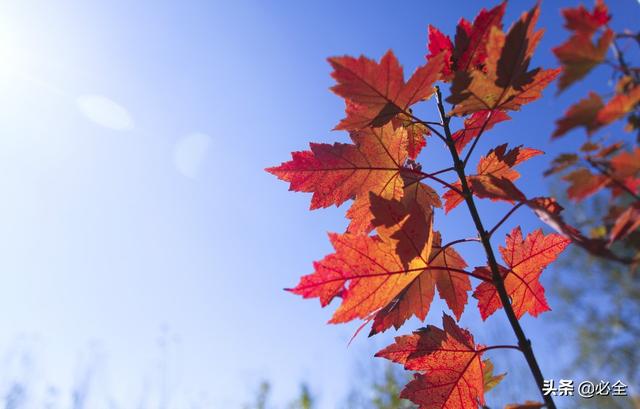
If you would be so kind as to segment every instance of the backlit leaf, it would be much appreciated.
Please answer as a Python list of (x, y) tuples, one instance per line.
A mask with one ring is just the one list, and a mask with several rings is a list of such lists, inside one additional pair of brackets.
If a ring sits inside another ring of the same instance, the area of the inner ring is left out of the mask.
[(384, 125), (400, 113), (407, 113), (410, 106), (431, 96), (433, 92), (433, 83), (438, 79), (444, 63), (443, 55), (434, 56), (427, 63), (416, 70), (409, 80), (405, 83), (402, 68), (393, 53), (389, 51), (381, 59), (379, 63), (363, 56), (356, 58), (348, 56), (328, 58), (334, 70), (331, 75), (338, 83), (331, 88), (334, 92), (345, 99), (347, 103), (346, 111), (347, 115), (335, 129), (354, 130), (365, 128), (369, 126), (378, 127)]
[(437, 286), (440, 298), (444, 299), (459, 320), (467, 302), (467, 294), (471, 287), (469, 277), (461, 272), (467, 265), (459, 253), (451, 247), (442, 248), (441, 237), (438, 232), (434, 232), (433, 246), (428, 264), (429, 268), (416, 277), (394, 300), (376, 314), (370, 335), (385, 331), (392, 326), (397, 329), (408, 319), (414, 315), (421, 320), (425, 319), (428, 312)]
[[(534, 316), (550, 309), (546, 301), (543, 288), (539, 281), (540, 276), (545, 267), (555, 260), (571, 241), (559, 234), (552, 234), (544, 235), (540, 229), (536, 230), (523, 239), (520, 227), (516, 227), (506, 238), (506, 247), (498, 248), (507, 267), (501, 267), (500, 273), (503, 277), (505, 289), (511, 300), (512, 307), (517, 318), (522, 317), (527, 312)], [(493, 283), (483, 282), (475, 290), (473, 296), (478, 299), (478, 305), (482, 318), (485, 319), (503, 306)], [(480, 275), (491, 277), (491, 273), (487, 267), (479, 267), (475, 272)]]
[(402, 391), (400, 396), (410, 400), (423, 409), (445, 409), (476, 408), (479, 403), (484, 405), (484, 364), (482, 360), (483, 346), (475, 344), (473, 337), (468, 331), (458, 327), (453, 319), (445, 314), (443, 318), (443, 330), (431, 325), (423, 329), (416, 331), (411, 335), (396, 337), (395, 343), (380, 351), (376, 355), (404, 365), (405, 369), (418, 372)]
[(290, 190), (302, 192), (312, 192), (311, 209), (323, 208), (333, 205), (339, 206), (347, 200), (355, 198), (352, 209), (364, 208), (366, 212), (351, 211), (352, 222), (363, 228), (370, 225), (369, 206), (369, 191), (385, 198), (402, 198), (404, 183), (401, 176), (404, 163), (408, 156), (406, 149), (406, 131), (402, 128), (394, 129), (390, 123), (383, 127), (352, 132), (353, 144), (336, 143), (332, 145), (310, 143), (311, 151), (292, 152), (292, 160), (266, 170), (282, 180), (290, 182)]
[[(539, 150), (519, 146), (507, 151), (507, 144), (503, 144), (491, 150), (487, 154), (487, 155), (481, 158), (477, 166), (475, 174), (468, 176), (469, 184), (473, 193), (480, 197), (489, 198), (495, 200), (521, 200), (523, 196), (512, 182), (518, 179), (520, 175), (513, 167), (535, 156), (542, 154)], [(457, 206), (464, 200), (462, 196), (454, 190), (450, 189), (442, 196), (445, 200), (445, 211), (448, 212)], [(461, 188), (460, 181), (452, 185), (457, 188)]]
[(498, 28), (493, 26), (490, 32), (487, 45), (487, 56), (484, 68), (474, 70), (470, 72), (458, 71), (453, 80), (451, 88), (451, 95), (446, 101), (456, 105), (451, 113), (455, 115), (464, 115), (483, 110), (519, 110), (521, 105), (534, 101), (541, 96), (541, 92), (558, 74), (560, 70), (528, 70), (531, 56), (542, 36), (542, 31), (533, 31), (540, 10), (536, 5), (532, 10), (524, 14), (518, 22), (514, 24), (506, 35)]
[(563, 67), (563, 72), (559, 80), (558, 87), (559, 91), (563, 90), (586, 75), (596, 66), (604, 61), (606, 57), (607, 51), (613, 40), (615, 34), (608, 28), (595, 45), (590, 37), (584, 34), (577, 34), (572, 36), (564, 43), (552, 50)]

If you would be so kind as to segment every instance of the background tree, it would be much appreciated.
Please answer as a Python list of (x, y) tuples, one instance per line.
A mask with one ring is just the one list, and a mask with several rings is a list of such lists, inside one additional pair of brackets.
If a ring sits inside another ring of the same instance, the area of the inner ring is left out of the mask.
[[(566, 301), (560, 310), (565, 322), (574, 323), (576, 333), (561, 331), (579, 346), (574, 366), (595, 379), (606, 376), (622, 377), (633, 386), (638, 387), (640, 379), (640, 352), (637, 347), (640, 336), (640, 276), (638, 269), (640, 250), (640, 197), (638, 190), (640, 182), (640, 70), (637, 63), (640, 49), (640, 33), (614, 27), (616, 16), (611, 16), (605, 3), (598, 0), (590, 11), (583, 5), (562, 10), (570, 38), (553, 50), (564, 70), (558, 86), (559, 93), (577, 83), (595, 69), (609, 70), (609, 80), (599, 92), (591, 91), (585, 98), (570, 106), (563, 117), (557, 120), (553, 139), (568, 135), (576, 141), (576, 149), (556, 157), (546, 175), (563, 175), (554, 181), (557, 191), (566, 190), (566, 198), (575, 210), (569, 216), (576, 229), (583, 232), (580, 249), (575, 249), (562, 261), (568, 274), (555, 276), (554, 291)], [(584, 134), (575, 128), (584, 128)], [(592, 257), (584, 257), (584, 251)]]

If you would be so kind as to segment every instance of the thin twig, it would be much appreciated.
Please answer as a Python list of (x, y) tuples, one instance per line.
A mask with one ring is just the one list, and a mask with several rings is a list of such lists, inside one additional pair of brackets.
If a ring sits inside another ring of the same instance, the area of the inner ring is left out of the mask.
[(513, 214), (516, 210), (525, 204), (525, 202), (519, 202), (519, 203), (512, 207), (498, 223), (488, 232), (488, 236), (491, 237), (496, 230)]

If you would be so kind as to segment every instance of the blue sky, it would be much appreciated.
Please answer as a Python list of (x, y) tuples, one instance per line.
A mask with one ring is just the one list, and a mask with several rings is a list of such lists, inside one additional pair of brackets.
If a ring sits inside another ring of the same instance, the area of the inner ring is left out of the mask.
[[(34, 409), (51, 394), (50, 384), (63, 396), (90, 367), (95, 369), (90, 407), (152, 408), (165, 402), (172, 408), (186, 408), (195, 401), (214, 408), (238, 408), (263, 377), (275, 382), (274, 401), (283, 402), (293, 395), (300, 381), (308, 381), (320, 396), (321, 408), (333, 408), (360, 375), (358, 365), (367, 364), (373, 352), (389, 342), (393, 333), (346, 344), (357, 325), (327, 326), (331, 311), (283, 292), (331, 249), (325, 233), (344, 229), (343, 208), (308, 212), (310, 195), (293, 193), (262, 169), (289, 159), (289, 151), (306, 149), (308, 142), (345, 140), (346, 134), (330, 131), (343, 114), (343, 102), (327, 90), (331, 83), (326, 56), (363, 53), (376, 59), (392, 47), (408, 73), (424, 62), (427, 24), (433, 24), (451, 34), (460, 15), (473, 18), (478, 2), (411, 2), (392, 8), (388, 2), (198, 1), (173, 2), (131, 1), (25, 1), (0, 3), (0, 227), (0, 329), (0, 389), (11, 379), (28, 379)], [(500, 126), (480, 144), (479, 154), (499, 143), (526, 144), (549, 153), (522, 166), (522, 186), (528, 194), (548, 194), (548, 183), (538, 172), (554, 153), (577, 146), (570, 137), (550, 145), (553, 119), (590, 87), (604, 88), (606, 69), (557, 98), (553, 85), (540, 100)], [(549, 49), (566, 38), (557, 9), (577, 2), (545, 2), (539, 25), (547, 29), (535, 60), (539, 65), (556, 66)], [(487, 343), (510, 334), (500, 313), (482, 325), (472, 303), (461, 321), (474, 329), (478, 342)], [(462, 207), (437, 222), (446, 239), (469, 235), (471, 225)], [(640, 9), (634, 0), (610, 1), (617, 27), (634, 27), (640, 19)], [(554, 350), (545, 328), (543, 320), (523, 319), (523, 323), (541, 352)], [(547, 376), (561, 378), (563, 357), (548, 354), (540, 360)], [(511, 3), (505, 21), (510, 22), (532, 1)], [(477, 247), (462, 248), (471, 266), (483, 262)], [(481, 211), (490, 221), (507, 207), (481, 205)], [(422, 157), (426, 169), (437, 169), (442, 163), (436, 154)], [(521, 212), (525, 232), (538, 227), (537, 220)], [(440, 303), (435, 303), (427, 321), (440, 323)], [(436, 139), (428, 146), (438, 152)]]

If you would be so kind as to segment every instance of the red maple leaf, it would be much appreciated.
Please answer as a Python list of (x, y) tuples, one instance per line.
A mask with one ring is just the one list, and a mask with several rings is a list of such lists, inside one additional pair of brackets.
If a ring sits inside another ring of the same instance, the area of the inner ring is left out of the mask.
[(597, 120), (598, 112), (604, 107), (604, 103), (599, 95), (591, 91), (588, 97), (581, 100), (569, 108), (563, 117), (556, 121), (556, 128), (551, 137), (557, 138), (565, 134), (572, 129), (581, 126), (585, 128), (589, 135), (602, 126)]
[(404, 365), (405, 369), (418, 372), (412, 381), (407, 384), (399, 396), (418, 404), (421, 409), (447, 409), (474, 408), (485, 403), (484, 396), (484, 382), (485, 364), (481, 358), (485, 348), (481, 345), (476, 345), (472, 335), (467, 331), (457, 326), (453, 318), (443, 314), (443, 330), (431, 325), (423, 329), (416, 331), (411, 335), (396, 337), (395, 343), (378, 352), (376, 355)]
[(466, 71), (472, 68), (481, 68), (487, 57), (486, 44), (492, 27), (502, 28), (502, 19), (506, 5), (506, 1), (489, 10), (482, 9), (472, 23), (462, 17), (458, 24), (455, 39), (455, 47), (449, 37), (436, 28), (430, 25), (428, 31), (428, 51), (427, 60), (443, 52), (445, 60), (442, 72), (442, 80), (451, 81), (454, 71)]
[(608, 29), (602, 35), (596, 44), (592, 42), (591, 37), (584, 34), (576, 34), (571, 37), (564, 43), (552, 50), (562, 65), (563, 71), (558, 84), (558, 90), (562, 91), (575, 82), (581, 79), (585, 76), (595, 67), (605, 60), (607, 51), (614, 38), (614, 34), (612, 30)]
[(610, 18), (607, 7), (603, 0), (596, 0), (596, 4), (592, 12), (589, 12), (583, 5), (573, 8), (566, 8), (561, 11), (565, 19), (565, 27), (570, 30), (585, 35), (591, 35), (599, 28), (606, 25), (609, 22)]
[[(570, 240), (558, 234), (552, 234), (544, 235), (540, 229), (536, 230), (523, 239), (520, 227), (516, 227), (506, 238), (506, 247), (498, 248), (507, 267), (501, 267), (500, 271), (515, 314), (519, 318), (527, 312), (534, 316), (550, 309), (544, 295), (544, 289), (539, 281), (539, 277), (546, 266), (555, 260), (558, 256), (570, 242)], [(493, 283), (485, 282), (479, 285), (474, 292), (473, 296), (478, 299), (478, 305), (482, 318), (485, 319), (502, 306), (498, 293)], [(474, 273), (491, 279), (491, 271), (486, 267), (478, 267)]]
[(530, 59), (542, 35), (542, 31), (533, 31), (539, 14), (539, 9), (537, 4), (532, 10), (522, 16), (520, 20), (514, 24), (506, 35), (498, 28), (493, 26), (490, 32), (487, 45), (487, 56), (483, 69), (477, 69), (469, 71), (457, 71), (451, 86), (451, 94), (446, 101), (456, 105), (451, 112), (454, 115), (465, 115), (484, 110), (519, 110), (522, 105), (540, 98), (541, 92), (558, 74), (560, 70), (545, 70), (537, 69), (529, 70)]

